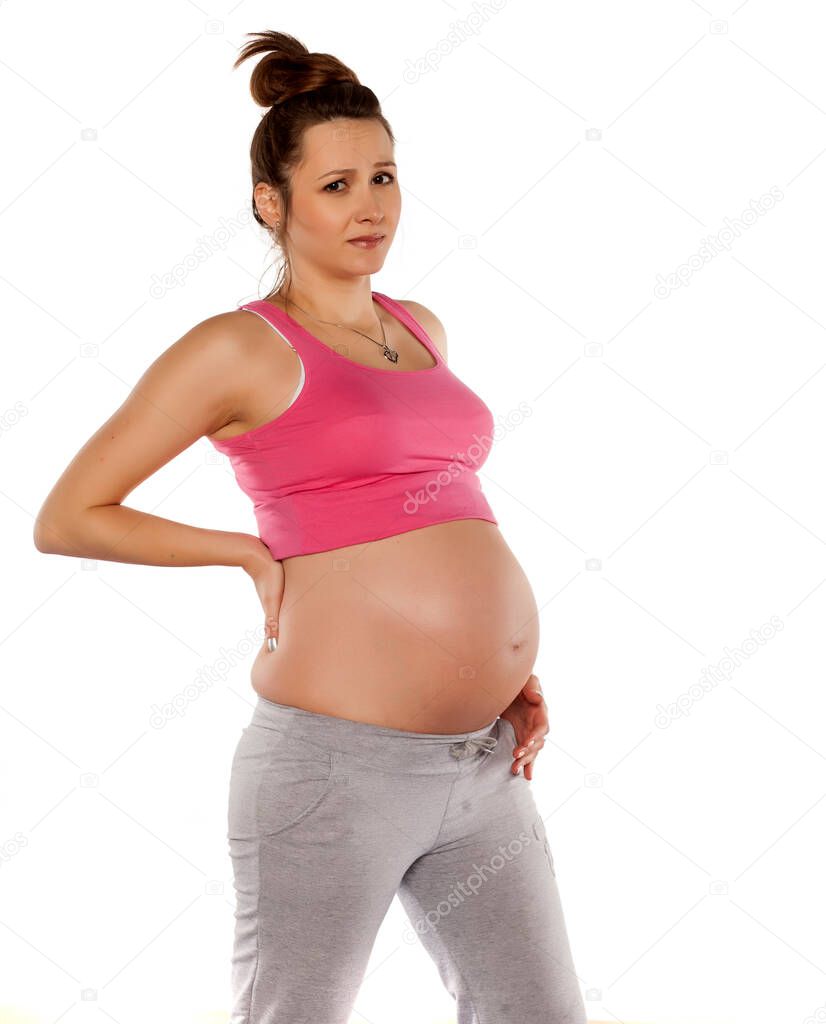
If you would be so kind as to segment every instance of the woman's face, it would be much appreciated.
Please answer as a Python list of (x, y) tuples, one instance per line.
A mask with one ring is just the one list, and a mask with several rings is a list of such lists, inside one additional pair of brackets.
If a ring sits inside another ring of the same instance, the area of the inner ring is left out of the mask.
[[(381, 268), (393, 239), (400, 215), (401, 199), (390, 139), (380, 122), (370, 119), (342, 119), (313, 126), (304, 133), (302, 161), (293, 173), (290, 217), (285, 244), (291, 265), (300, 273), (302, 264), (312, 264), (328, 273), (346, 277), (372, 274)], [(385, 237), (374, 248), (363, 248), (350, 242), (354, 237), (381, 234)]]

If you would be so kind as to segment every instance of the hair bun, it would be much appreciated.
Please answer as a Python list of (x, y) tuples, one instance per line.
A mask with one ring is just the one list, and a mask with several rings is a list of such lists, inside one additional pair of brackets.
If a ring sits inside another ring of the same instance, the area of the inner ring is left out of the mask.
[(311, 53), (304, 44), (289, 34), (275, 31), (266, 31), (246, 34), (252, 37), (243, 47), (233, 66), (237, 67), (245, 60), (260, 53), (266, 54), (255, 67), (251, 75), (250, 90), (254, 101), (264, 107), (278, 106), (297, 95), (315, 90), (334, 83), (360, 84), (356, 74), (332, 54), (320, 53)]

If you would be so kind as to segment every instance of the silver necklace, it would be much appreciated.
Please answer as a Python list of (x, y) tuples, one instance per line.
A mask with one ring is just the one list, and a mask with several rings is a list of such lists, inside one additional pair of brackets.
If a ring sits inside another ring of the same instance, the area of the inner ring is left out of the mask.
[(384, 357), (393, 363), (397, 363), (399, 358), (399, 353), (387, 344), (384, 325), (380, 317), (378, 318), (382, 334), (383, 341), (379, 342), (359, 330), (340, 323), (323, 321), (315, 317), (309, 313), (292, 300), (288, 299), (295, 307), (317, 322), (353, 331), (366, 338), (378, 346), (382, 348)]

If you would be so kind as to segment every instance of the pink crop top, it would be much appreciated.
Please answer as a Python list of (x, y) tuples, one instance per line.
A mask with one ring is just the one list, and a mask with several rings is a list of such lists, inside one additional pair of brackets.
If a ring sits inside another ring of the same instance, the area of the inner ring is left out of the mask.
[(364, 366), (344, 356), (312, 335), (282, 309), (263, 299), (239, 306), (262, 317), (296, 350), (305, 378), (292, 402), (276, 419), (225, 440), (209, 438), (215, 448), (228, 456), (240, 487), (253, 503), (259, 536), (277, 560), (384, 538), (450, 520), (477, 518), (499, 525), (483, 493), (475, 470), (484, 463), (493, 442), (493, 416), (483, 401), (453, 374), (425, 331), (403, 305), (375, 291), (372, 297), (408, 328), (437, 361), (432, 368), (404, 371)]

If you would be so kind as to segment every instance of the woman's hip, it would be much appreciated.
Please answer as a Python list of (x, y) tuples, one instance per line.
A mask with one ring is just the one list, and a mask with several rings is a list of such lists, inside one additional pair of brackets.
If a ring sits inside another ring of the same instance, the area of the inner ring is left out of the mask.
[[(509, 779), (509, 737), (498, 719), (481, 729), (455, 734), (422, 734), (324, 715), (259, 698), (249, 725), (242, 731), (231, 766), (227, 833), (231, 839), (281, 839), (297, 843), (364, 843), (367, 831), (391, 836), (415, 850), (425, 851), (437, 836), (452, 790), (463, 779), (465, 788), (497, 749), (500, 785)], [(491, 789), (491, 781), (480, 777), (479, 795)]]

